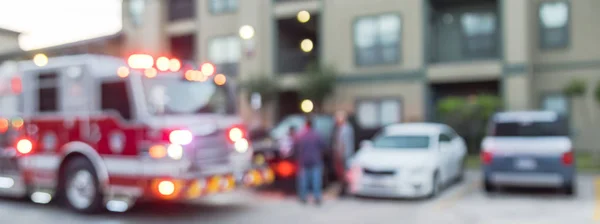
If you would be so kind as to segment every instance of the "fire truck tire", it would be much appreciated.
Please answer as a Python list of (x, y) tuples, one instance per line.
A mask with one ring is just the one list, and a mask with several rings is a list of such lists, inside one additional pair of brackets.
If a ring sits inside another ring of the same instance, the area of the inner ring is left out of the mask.
[(70, 208), (77, 212), (84, 213), (93, 213), (100, 212), (102, 209), (103, 196), (99, 188), (99, 183), (96, 172), (91, 162), (85, 158), (79, 157), (69, 161), (66, 167), (64, 175), (63, 191), (62, 194), (66, 202)]

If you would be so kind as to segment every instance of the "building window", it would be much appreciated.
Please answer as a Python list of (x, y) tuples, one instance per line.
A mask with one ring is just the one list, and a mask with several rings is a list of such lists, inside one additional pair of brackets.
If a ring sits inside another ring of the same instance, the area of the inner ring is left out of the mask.
[[(127, 83), (123, 80), (119, 81), (107, 82), (101, 84), (101, 107), (102, 111), (108, 111), (115, 112), (123, 118), (127, 120), (132, 120), (131, 101), (128, 92)], [(121, 100), (114, 100), (119, 99)]]
[(556, 111), (556, 112), (564, 115), (568, 115), (569, 109), (569, 104), (568, 99), (565, 95), (559, 94), (550, 94), (552, 95), (547, 95), (543, 97), (542, 102), (542, 108), (543, 110)]
[(539, 35), (541, 48), (546, 49), (565, 48), (569, 43), (569, 7), (567, 1), (557, 1), (555, 2), (545, 2), (540, 5), (539, 9), (540, 29), (540, 33)]
[(462, 30), (464, 37), (463, 54), (468, 58), (493, 57), (497, 55), (497, 24), (495, 12), (471, 12), (469, 13), (465, 13), (461, 15), (461, 20)]
[(195, 58), (195, 35), (186, 35), (182, 36), (175, 36), (170, 38), (170, 45), (171, 51), (173, 55), (181, 60), (194, 60)]
[(360, 66), (371, 65), (393, 64), (398, 62), (400, 58), (401, 46), (401, 31), (402, 25), (400, 16), (393, 14), (386, 14), (386, 15), (363, 17), (359, 18), (354, 25), (355, 59), (355, 63)]
[(59, 77), (56, 73), (46, 73), (38, 75), (38, 112), (57, 112), (59, 109), (58, 103), (59, 104)]
[(385, 99), (383, 100), (368, 100), (360, 101), (357, 105), (356, 113), (358, 122), (362, 127), (367, 128), (378, 128), (387, 125), (401, 122), (401, 118), (402, 114), (401, 109), (401, 104), (399, 100), (389, 99)]
[(208, 58), (215, 66), (218, 73), (222, 73), (226, 75), (234, 76), (238, 74), (238, 64), (241, 57), (241, 44), (239, 38), (236, 36), (227, 36), (225, 37), (220, 37), (214, 38), (209, 41), (208, 51)]
[(239, 0), (211, 0), (209, 1), (211, 13), (216, 14), (227, 13), (231, 13), (237, 11), (239, 2)]
[(195, 0), (169, 0), (168, 2), (167, 0), (168, 8), (168, 20), (170, 21), (174, 21), (186, 19), (191, 19), (195, 17), (195, 3), (194, 5)]

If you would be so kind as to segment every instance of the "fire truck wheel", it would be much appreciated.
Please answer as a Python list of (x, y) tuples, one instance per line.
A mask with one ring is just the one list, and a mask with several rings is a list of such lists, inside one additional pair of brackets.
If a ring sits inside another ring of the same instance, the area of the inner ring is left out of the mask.
[(103, 198), (100, 189), (98, 188), (99, 184), (96, 173), (91, 163), (86, 158), (76, 158), (68, 163), (65, 172), (65, 183), (63, 183), (64, 195), (69, 206), (75, 211), (85, 213), (94, 213), (100, 211), (102, 207), (102, 202)]

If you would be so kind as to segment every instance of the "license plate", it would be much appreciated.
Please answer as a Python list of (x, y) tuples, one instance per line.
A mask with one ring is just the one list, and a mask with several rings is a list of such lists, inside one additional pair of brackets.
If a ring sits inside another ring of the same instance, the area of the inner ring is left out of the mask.
[(532, 170), (536, 168), (537, 166), (537, 164), (535, 160), (529, 159), (517, 159), (515, 163), (515, 168), (519, 169), (520, 170)]
[(368, 180), (369, 185), (373, 186), (374, 187), (379, 187), (383, 188), (386, 187), (390, 187), (391, 184), (390, 183), (387, 179), (383, 178), (369, 178), (369, 182)]

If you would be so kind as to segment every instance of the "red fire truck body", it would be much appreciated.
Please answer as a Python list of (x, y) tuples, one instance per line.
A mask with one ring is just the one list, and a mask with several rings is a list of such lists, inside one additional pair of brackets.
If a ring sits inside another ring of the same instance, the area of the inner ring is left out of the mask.
[(103, 208), (117, 212), (127, 211), (137, 200), (188, 200), (211, 194), (226, 192), (242, 187), (251, 187), (269, 183), (273, 180), (273, 172), (266, 167), (252, 163), (252, 148), (248, 142), (242, 121), (235, 111), (235, 93), (229, 85), (221, 83), (217, 86), (209, 77), (198, 81), (189, 81), (184, 78), (187, 70), (158, 72), (153, 67), (150, 73), (129, 68), (123, 59), (96, 55), (75, 55), (51, 58), (46, 66), (40, 67), (28, 61), (19, 63), (19, 73), (22, 80), (21, 105), (22, 118), (17, 119), (3, 118), (7, 124), (22, 124), (14, 128), (18, 134), (11, 140), (11, 144), (0, 151), (0, 195), (21, 197), (26, 196), (36, 203), (47, 203), (57, 197), (64, 198), (69, 206), (78, 212), (94, 212)]

